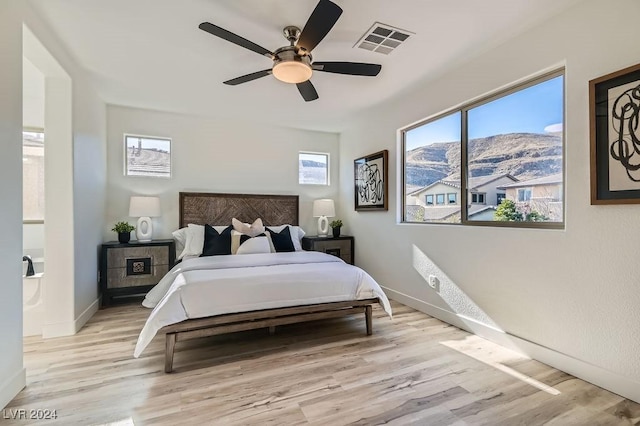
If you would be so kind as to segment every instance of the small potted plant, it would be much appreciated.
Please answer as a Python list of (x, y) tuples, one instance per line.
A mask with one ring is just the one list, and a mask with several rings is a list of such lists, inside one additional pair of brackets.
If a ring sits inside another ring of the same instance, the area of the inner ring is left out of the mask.
[(116, 223), (111, 230), (118, 233), (118, 241), (123, 244), (130, 242), (131, 231), (135, 230), (135, 227), (127, 222), (120, 221)]
[(343, 223), (340, 219), (330, 221), (330, 225), (332, 229), (333, 236), (335, 237), (339, 237)]

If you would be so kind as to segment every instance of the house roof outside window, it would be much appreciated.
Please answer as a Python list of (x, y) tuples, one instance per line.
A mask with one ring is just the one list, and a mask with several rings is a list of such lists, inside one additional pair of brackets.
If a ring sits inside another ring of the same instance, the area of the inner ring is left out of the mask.
[(516, 188), (523, 187), (527, 187), (547, 185), (562, 184), (563, 182), (563, 175), (561, 173), (524, 181), (519, 181), (512, 184), (500, 186), (498, 189)]

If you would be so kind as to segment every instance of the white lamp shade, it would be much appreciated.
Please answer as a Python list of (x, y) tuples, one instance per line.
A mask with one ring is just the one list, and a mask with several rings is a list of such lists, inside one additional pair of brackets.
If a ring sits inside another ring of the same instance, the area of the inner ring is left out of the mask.
[(273, 75), (279, 80), (288, 83), (301, 83), (310, 79), (312, 75), (312, 68), (304, 63), (293, 61), (277, 62), (272, 71)]
[(327, 217), (331, 217), (335, 216), (335, 207), (333, 199), (320, 199), (314, 201), (313, 206), (313, 217), (319, 217), (318, 222), (318, 236), (326, 237), (328, 233), (328, 222)]
[(160, 216), (161, 212), (160, 207), (160, 200), (158, 197), (132, 196), (130, 200), (129, 216), (134, 217), (156, 217)]
[(335, 207), (333, 199), (319, 199), (314, 201), (313, 206), (313, 217), (321, 217), (323, 216), (328, 217), (335, 217)]

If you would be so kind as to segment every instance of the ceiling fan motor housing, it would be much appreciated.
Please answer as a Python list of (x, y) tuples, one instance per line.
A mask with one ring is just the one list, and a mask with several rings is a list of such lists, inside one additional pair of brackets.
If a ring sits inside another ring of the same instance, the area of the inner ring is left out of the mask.
[(312, 74), (312, 70), (311, 66), (312, 58), (310, 54), (300, 55), (296, 46), (287, 46), (277, 49), (274, 53), (274, 63), (272, 69), (274, 76), (280, 80), (289, 83), (300, 83), (309, 79)]
[(300, 37), (301, 31), (298, 27), (294, 26), (288, 26), (283, 29), (283, 34), (286, 39), (290, 42), (291, 46), (294, 46)]

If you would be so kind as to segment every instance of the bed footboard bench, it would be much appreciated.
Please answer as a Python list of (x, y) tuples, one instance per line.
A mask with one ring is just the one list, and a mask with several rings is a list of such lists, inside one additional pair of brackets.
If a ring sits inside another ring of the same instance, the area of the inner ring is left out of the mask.
[(188, 320), (165, 327), (160, 331), (166, 333), (165, 372), (169, 373), (173, 371), (173, 360), (176, 342), (241, 331), (263, 328), (269, 328), (270, 332), (274, 331), (275, 326), (324, 319), (335, 318), (364, 312), (365, 316), (367, 336), (372, 334), (372, 305), (378, 302), (378, 298), (298, 306), (220, 315), (211, 317)]

